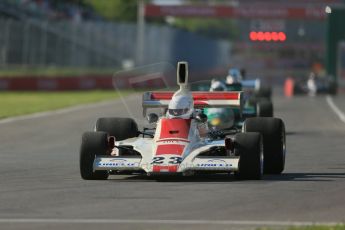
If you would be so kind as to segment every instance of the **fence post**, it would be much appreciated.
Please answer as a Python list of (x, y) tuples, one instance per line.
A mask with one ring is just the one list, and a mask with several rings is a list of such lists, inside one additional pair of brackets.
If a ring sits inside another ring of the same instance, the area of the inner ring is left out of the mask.
[(10, 37), (10, 27), (12, 23), (12, 20), (6, 20), (5, 23), (4, 40), (3, 47), (1, 51), (2, 61), (3, 63), (1, 64), (5, 67), (7, 66), (8, 52)]
[(49, 49), (47, 49), (47, 33), (48, 21), (45, 21), (42, 28), (42, 34), (43, 32), (41, 45), (40, 50), (41, 48), (40, 63), (43, 67), (46, 64), (47, 50), (49, 53)]
[(144, 60), (143, 61), (144, 54), (144, 50), (145, 40), (144, 42), (145, 36), (145, 4), (144, 0), (139, 0), (138, 3), (137, 22), (137, 48), (136, 53), (137, 65), (142, 65)]
[(22, 56), (22, 64), (24, 67), (27, 63), (26, 58), (27, 60), (28, 54), (28, 43), (30, 38), (29, 33), (29, 26), (30, 26), (29, 22), (25, 22), (24, 24), (23, 31), (24, 35), (23, 33), (23, 39)]

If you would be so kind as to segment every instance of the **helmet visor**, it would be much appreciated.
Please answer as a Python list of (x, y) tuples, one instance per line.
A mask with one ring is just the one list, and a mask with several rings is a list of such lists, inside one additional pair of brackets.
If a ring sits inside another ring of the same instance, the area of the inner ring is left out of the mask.
[(175, 116), (179, 116), (183, 115), (187, 113), (189, 109), (187, 108), (183, 108), (185, 109), (169, 109), (168, 111), (170, 115)]
[(214, 91), (225, 91), (223, 87), (217, 87), (215, 88), (211, 89)]

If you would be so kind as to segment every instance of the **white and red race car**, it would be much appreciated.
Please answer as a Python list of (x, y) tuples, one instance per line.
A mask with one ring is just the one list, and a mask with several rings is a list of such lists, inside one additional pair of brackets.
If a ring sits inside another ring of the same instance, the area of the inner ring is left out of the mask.
[[(283, 121), (278, 118), (250, 118), (245, 121), (242, 130), (213, 131), (207, 128), (207, 117), (202, 112), (202, 108), (218, 107), (241, 108), (243, 103), (242, 92), (191, 92), (188, 88), (188, 66), (186, 62), (179, 62), (177, 72), (177, 82), (180, 88), (177, 92), (145, 92), (142, 101), (144, 116), (149, 108), (161, 108), (169, 111), (159, 118), (156, 114), (151, 113), (147, 116), (149, 121), (154, 124), (156, 128), (139, 131), (136, 122), (130, 118), (99, 118), (96, 123), (95, 131), (83, 133), (80, 151), (80, 171), (82, 179), (91, 180), (97, 179), (103, 180), (108, 178), (109, 174), (123, 173), (142, 173), (148, 175), (191, 175), (202, 172), (226, 173), (234, 173), (239, 179), (261, 179), (264, 173), (280, 174), (284, 170), (286, 149), (285, 144), (285, 127)], [(188, 117), (179, 117), (176, 112), (183, 111), (183, 109), (174, 110), (170, 108), (176, 99), (181, 97), (192, 103)], [(173, 115), (168, 113), (174, 111)]]

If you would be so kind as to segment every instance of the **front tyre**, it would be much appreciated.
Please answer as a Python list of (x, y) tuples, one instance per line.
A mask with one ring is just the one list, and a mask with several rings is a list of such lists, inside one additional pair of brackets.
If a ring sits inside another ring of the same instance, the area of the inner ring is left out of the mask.
[(263, 172), (263, 166), (264, 162), (263, 151), (262, 137), (260, 133), (253, 132), (251, 133), (240, 133), (236, 134), (234, 138), (235, 146), (235, 150), (240, 157), (239, 160), (239, 170), (235, 174), (239, 179), (258, 180), (262, 178)]
[(108, 134), (104, 132), (85, 132), (82, 137), (82, 140), (80, 150), (80, 171), (81, 177), (85, 180), (103, 180), (107, 179), (109, 175), (108, 171), (93, 171), (93, 165), (96, 155), (106, 155), (108, 148)]
[(248, 118), (245, 122), (243, 128), (245, 132), (257, 132), (261, 133), (263, 137), (264, 157), (264, 172), (268, 174), (279, 174), (283, 171), (285, 166), (286, 144), (285, 127), (284, 123), (281, 119), (277, 118), (255, 117), (257, 118)]

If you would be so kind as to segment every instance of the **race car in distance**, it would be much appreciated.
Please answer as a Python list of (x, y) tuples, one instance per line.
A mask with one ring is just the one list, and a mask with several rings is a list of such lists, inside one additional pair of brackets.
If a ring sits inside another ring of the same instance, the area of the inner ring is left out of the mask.
[(96, 123), (95, 131), (83, 133), (80, 151), (80, 169), (81, 177), (86, 180), (106, 180), (110, 174), (122, 173), (142, 173), (149, 176), (156, 175), (190, 175), (201, 172), (226, 173), (234, 173), (239, 179), (261, 179), (264, 173), (280, 174), (284, 170), (285, 160), (285, 127), (283, 121), (277, 118), (250, 118), (245, 121), (242, 131), (236, 130), (229, 132), (214, 131), (207, 129), (207, 117), (202, 112), (203, 108), (218, 107), (241, 108), (243, 101), (243, 92), (191, 92), (188, 87), (188, 66), (186, 62), (179, 62), (177, 70), (177, 82), (181, 89), (175, 92), (167, 91), (147, 92), (143, 94), (142, 104), (145, 117), (148, 109), (155, 108), (167, 109), (166, 114), (160, 117), (153, 113), (148, 114), (148, 119), (156, 128), (139, 131), (136, 122), (130, 118), (99, 118)]
[(261, 80), (257, 78), (256, 79), (246, 80), (244, 78), (239, 70), (235, 68), (229, 69), (229, 73), (226, 79), (227, 90), (230, 91), (242, 90), (244, 93), (245, 106), (243, 112), (246, 117), (256, 116), (261, 117), (273, 117), (273, 104), (271, 100), (272, 91), (270, 87), (263, 86)]
[[(246, 91), (248, 92), (244, 92), (244, 105), (241, 112), (239, 108), (205, 108), (204, 111), (207, 116), (210, 127), (217, 129), (230, 129), (235, 127), (240, 128), (242, 127), (244, 120), (250, 117), (273, 117), (273, 105), (271, 101), (265, 98), (259, 98), (252, 95), (252, 92)], [(213, 79), (210, 84), (210, 92), (219, 91), (242, 91), (242, 83), (238, 83), (226, 84), (219, 80)]]
[(250, 117), (273, 117), (273, 104), (271, 100), (271, 89), (267, 87), (262, 87), (260, 79), (248, 80), (243, 80), (239, 70), (235, 69), (230, 69), (226, 81), (214, 79), (211, 81), (203, 81), (192, 83), (191, 86), (192, 90), (199, 91), (207, 90), (212, 92), (219, 91), (243, 91), (243, 97), (244, 105), (241, 111), (237, 108), (206, 108), (204, 111), (208, 118), (209, 126), (218, 129), (230, 129), (235, 127), (240, 128), (242, 127), (244, 120)]
[(325, 94), (336, 95), (337, 91), (337, 85), (335, 80), (329, 76), (320, 77), (315, 74), (315, 73), (311, 72), (308, 77), (299, 78), (295, 78), (293, 82), (294, 82), (293, 87), (293, 94), (296, 95), (308, 95), (306, 94), (312, 95)]

